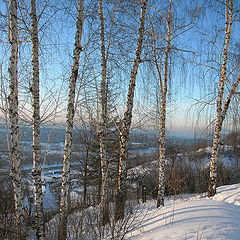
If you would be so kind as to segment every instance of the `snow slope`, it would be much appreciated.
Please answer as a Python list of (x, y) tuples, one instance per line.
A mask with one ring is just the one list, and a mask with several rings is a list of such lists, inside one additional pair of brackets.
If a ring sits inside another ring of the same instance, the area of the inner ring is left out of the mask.
[(165, 201), (166, 205), (160, 209), (155, 208), (155, 202), (151, 201), (147, 202), (143, 208), (144, 210), (148, 209), (148, 212), (142, 223), (141, 227), (128, 234), (128, 239), (135, 240), (162, 240), (166, 239), (183, 240), (207, 240), (205, 239), (214, 240), (240, 240), (240, 184), (219, 187), (215, 196), (211, 198), (199, 195), (195, 196), (186, 195), (177, 199), (166, 199)]

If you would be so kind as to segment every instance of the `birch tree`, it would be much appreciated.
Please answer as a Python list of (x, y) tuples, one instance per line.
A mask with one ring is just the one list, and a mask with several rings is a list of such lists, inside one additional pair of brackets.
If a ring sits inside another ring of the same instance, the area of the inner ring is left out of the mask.
[(107, 60), (105, 55), (105, 51), (104, 28), (104, 21), (103, 14), (102, 1), (100, 0), (98, 1), (99, 9), (100, 32), (101, 57), (101, 76), (100, 99), (100, 117), (101, 117), (99, 137), (100, 153), (100, 167), (101, 183), (100, 200), (100, 204), (102, 223), (104, 225), (109, 221), (109, 217), (108, 216), (106, 207), (105, 188), (105, 183), (107, 175), (107, 173), (105, 170), (107, 162), (107, 154), (105, 142), (106, 140), (106, 134), (107, 112), (107, 90), (106, 86), (107, 68)]
[(116, 188), (115, 219), (116, 220), (122, 219), (124, 216), (124, 208), (126, 197), (126, 162), (128, 158), (129, 138), (129, 134), (131, 125), (134, 95), (135, 85), (139, 65), (141, 61), (141, 55), (143, 42), (144, 32), (145, 15), (146, 11), (147, 4), (148, 0), (143, 0), (142, 3), (140, 18), (139, 24), (137, 44), (133, 65), (131, 69), (131, 73), (130, 78), (128, 91), (126, 107), (119, 131), (120, 139), (120, 151), (118, 165), (118, 171)]
[(72, 136), (74, 116), (75, 109), (74, 105), (75, 101), (75, 96), (76, 82), (78, 77), (79, 61), (81, 50), (81, 44), (83, 24), (83, 20), (84, 0), (78, 0), (77, 13), (76, 28), (74, 48), (73, 55), (73, 60), (71, 74), (69, 82), (69, 89), (67, 109), (66, 123), (65, 134), (65, 139), (64, 152), (63, 165), (62, 184), (61, 188), (60, 209), (59, 219), (58, 236), (58, 240), (63, 240), (67, 239), (67, 226), (68, 204), (69, 197), (70, 179), (70, 163), (72, 140)]
[(36, 5), (35, 0), (30, 0), (31, 14), (31, 24), (32, 28), (31, 31), (32, 53), (32, 84), (30, 90), (32, 94), (32, 110), (33, 114), (32, 116), (32, 120), (33, 152), (33, 168), (32, 172), (34, 185), (34, 212), (35, 218), (36, 238), (40, 240), (46, 239), (45, 238), (44, 213), (43, 210), (43, 198), (41, 176), (41, 156), (40, 133), (40, 112), (39, 89), (39, 71), (38, 36), (38, 22), (36, 12)]
[[(216, 192), (217, 180), (217, 163), (219, 146), (219, 142), (224, 120), (226, 116), (229, 105), (232, 97), (235, 91), (239, 84), (240, 78), (240, 72), (238, 73), (236, 79), (231, 83), (230, 87), (228, 86), (229, 91), (227, 91), (226, 86), (229, 81), (228, 77), (232, 74), (227, 75), (228, 71), (227, 70), (228, 62), (229, 48), (233, 18), (233, 0), (225, 0), (225, 21), (224, 38), (223, 51), (220, 56), (219, 73), (218, 90), (216, 116), (216, 120), (214, 132), (214, 136), (212, 144), (212, 149), (210, 163), (210, 173), (208, 193), (208, 197), (214, 196)], [(224, 102), (224, 95), (227, 92), (226, 100)]]
[(22, 186), (21, 169), (21, 162), (19, 148), (19, 125), (18, 102), (18, 78), (17, 74), (18, 52), (18, 34), (17, 11), (17, 0), (10, 0), (9, 5), (10, 16), (9, 23), (9, 35), (10, 49), (9, 70), (8, 68), (9, 76), (9, 85), (10, 93), (8, 98), (9, 104), (10, 135), (11, 144), (10, 163), (10, 175), (12, 182), (13, 186), (15, 203), (16, 217), (16, 221), (17, 239), (24, 239), (25, 231), (26, 231), (24, 207), (24, 199)]
[(108, 210), (106, 204), (106, 199), (105, 188), (107, 179), (108, 169), (108, 157), (106, 145), (108, 114), (107, 110), (108, 108), (108, 93), (107, 70), (107, 63), (109, 51), (111, 44), (111, 37), (112, 31), (114, 24), (114, 17), (120, 1), (115, 1), (113, 6), (111, 18), (112, 18), (111, 23), (108, 39), (107, 50), (105, 47), (105, 41), (104, 22), (103, 11), (102, 0), (98, 0), (99, 10), (100, 31), (101, 65), (101, 75), (100, 98), (100, 123), (99, 130), (98, 135), (99, 133), (100, 157), (100, 169), (101, 181), (100, 200), (101, 218), (102, 226), (109, 222)]
[(166, 44), (164, 52), (163, 74), (163, 78), (162, 79), (160, 68), (158, 64), (156, 52), (156, 41), (154, 35), (153, 36), (154, 49), (153, 51), (154, 63), (157, 71), (159, 82), (161, 95), (160, 100), (160, 115), (159, 130), (160, 128), (159, 135), (159, 157), (158, 162), (159, 166), (158, 179), (158, 184), (157, 203), (157, 207), (164, 206), (165, 179), (165, 144), (166, 122), (166, 103), (167, 91), (167, 87), (169, 83), (168, 66), (169, 65), (168, 61), (172, 34), (172, 19), (171, 15), (172, 1), (170, 0), (169, 1), (168, 15), (164, 19), (166, 23), (167, 29)]
[[(191, 52), (180, 47), (180, 42), (177, 38), (194, 27), (195, 27), (199, 14), (199, 6), (193, 6), (193, 9), (188, 6), (188, 14), (185, 15), (183, 20), (178, 15), (178, 10), (172, 8), (172, 0), (168, 0), (168, 6), (166, 12), (154, 6), (149, 6), (148, 17), (150, 25), (150, 31), (147, 33), (150, 37), (149, 43), (150, 61), (150, 66), (153, 71), (153, 75), (158, 81), (157, 89), (153, 90), (157, 92), (157, 107), (157, 122), (159, 131), (158, 144), (159, 153), (158, 160), (158, 180), (157, 203), (157, 207), (164, 206), (165, 180), (165, 160), (166, 156), (165, 152), (166, 132), (167, 101), (168, 87), (171, 83), (172, 62), (177, 60), (172, 56), (180, 53), (182, 58), (181, 52)], [(172, 11), (176, 14), (173, 16)]]

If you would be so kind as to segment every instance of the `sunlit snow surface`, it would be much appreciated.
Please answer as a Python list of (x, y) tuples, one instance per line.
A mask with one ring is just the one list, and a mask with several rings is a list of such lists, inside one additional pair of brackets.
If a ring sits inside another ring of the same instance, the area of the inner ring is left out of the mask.
[(240, 240), (240, 184), (219, 187), (215, 196), (211, 198), (205, 196), (195, 195), (178, 197), (178, 199), (165, 199), (165, 206), (156, 210), (155, 206), (155, 202), (151, 201), (146, 203), (144, 209), (149, 209), (141, 227), (128, 234), (128, 239), (135, 240), (162, 240), (166, 239), (183, 240), (207, 240), (205, 239), (214, 240)]

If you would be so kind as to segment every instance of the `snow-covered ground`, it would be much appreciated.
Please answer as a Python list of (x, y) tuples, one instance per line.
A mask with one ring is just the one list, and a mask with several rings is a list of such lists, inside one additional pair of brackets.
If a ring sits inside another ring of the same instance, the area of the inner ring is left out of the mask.
[(155, 201), (149, 201), (142, 206), (142, 210), (144, 213), (148, 209), (146, 216), (142, 222), (141, 227), (129, 233), (127, 239), (136, 240), (162, 240), (166, 239), (183, 240), (208, 240), (240, 240), (240, 184), (234, 184), (236, 185), (231, 185), (219, 187), (215, 196), (211, 198), (201, 195), (190, 195), (178, 196), (177, 199), (166, 199), (164, 208), (156, 209)]

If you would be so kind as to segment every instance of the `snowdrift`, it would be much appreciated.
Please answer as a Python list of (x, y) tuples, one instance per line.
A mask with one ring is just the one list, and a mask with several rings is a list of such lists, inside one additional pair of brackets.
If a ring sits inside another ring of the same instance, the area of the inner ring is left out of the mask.
[(215, 240), (240, 240), (240, 184), (236, 184), (234, 185), (222, 186), (217, 189), (217, 193), (214, 197), (209, 198), (205, 195), (197, 195), (195, 196), (191, 195), (177, 196), (177, 198), (167, 199), (165, 200), (166, 206), (156, 210), (154, 201), (147, 202), (144, 207), (149, 209), (148, 213), (141, 226), (128, 234), (128, 239), (135, 240), (162, 240), (166, 239), (183, 240), (191, 240), (189, 239), (200, 240), (208, 239)]

